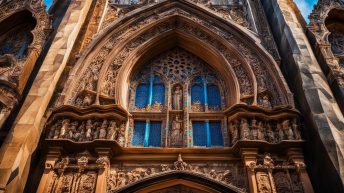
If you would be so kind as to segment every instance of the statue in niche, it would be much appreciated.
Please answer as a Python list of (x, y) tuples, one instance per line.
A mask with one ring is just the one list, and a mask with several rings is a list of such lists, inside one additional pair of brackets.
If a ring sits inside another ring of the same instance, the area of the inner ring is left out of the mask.
[(58, 138), (64, 138), (66, 137), (66, 133), (67, 133), (69, 128), (69, 124), (70, 120), (68, 119), (64, 119), (62, 122), (62, 126), (60, 130), (60, 137)]
[(92, 120), (87, 120), (86, 125), (86, 136), (85, 136), (87, 141), (91, 141), (92, 139), (92, 131), (93, 127)]
[(116, 138), (117, 132), (117, 128), (116, 123), (115, 121), (111, 121), (109, 125), (108, 131), (107, 133), (107, 137), (105, 137), (109, 140), (114, 140)]
[(258, 140), (265, 140), (265, 130), (262, 122), (260, 121), (258, 124), (258, 129), (257, 134), (258, 132), (257, 136)]
[(301, 136), (299, 127), (297, 123), (297, 119), (293, 119), (292, 125), (292, 129), (294, 133), (295, 136), (295, 140), (301, 140)]
[(258, 187), (258, 192), (261, 193), (272, 193), (272, 189), (271, 187), (269, 178), (267, 174), (263, 172), (257, 172), (256, 175)]
[(67, 139), (68, 138), (69, 139), (73, 139), (74, 133), (76, 133), (77, 128), (78, 124), (78, 123), (79, 122), (75, 121), (71, 123), (68, 135)]
[(179, 115), (178, 114), (172, 122), (172, 127), (171, 132), (170, 143), (172, 147), (181, 147), (183, 143), (183, 127), (182, 129), (183, 122), (179, 117)]
[(238, 140), (238, 120), (233, 121), (235, 122), (231, 122), (229, 127), (231, 136), (232, 144), (234, 145)]
[(251, 128), (253, 140), (257, 140), (258, 138), (258, 129), (257, 122), (254, 118), (251, 123)]
[(179, 86), (181, 85), (177, 85), (174, 90), (173, 97), (173, 109), (178, 110), (182, 110), (183, 106), (183, 92), (181, 87)]
[(247, 121), (247, 119), (243, 118), (241, 120), (240, 128), (241, 136), (241, 140), (249, 140), (250, 138), (250, 134), (249, 125)]
[(292, 140), (294, 139), (293, 136), (293, 132), (290, 126), (289, 120), (286, 120), (282, 122), (282, 129), (284, 133), (288, 140)]
[(266, 130), (267, 134), (267, 138), (270, 143), (275, 143), (276, 141), (275, 140), (274, 133), (270, 124), (268, 122), (267, 124), (267, 132)]
[(264, 95), (261, 102), (262, 104), (261, 105), (263, 108), (270, 109), (272, 108), (269, 98), (267, 95)]
[(126, 145), (125, 144), (125, 134), (126, 128), (125, 124), (122, 124), (122, 126), (121, 124), (118, 132), (117, 139), (116, 139), (118, 143), (122, 146)]
[(107, 130), (106, 132), (107, 129), (108, 121), (105, 119), (102, 124), (100, 128), (99, 135), (99, 139), (106, 139), (106, 134)]
[(284, 132), (283, 131), (280, 123), (277, 123), (276, 133), (278, 137), (279, 141), (285, 140), (284, 139)]

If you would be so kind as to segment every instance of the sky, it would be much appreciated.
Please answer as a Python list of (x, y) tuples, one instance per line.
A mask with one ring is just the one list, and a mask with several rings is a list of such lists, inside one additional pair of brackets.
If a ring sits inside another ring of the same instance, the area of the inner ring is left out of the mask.
[(47, 11), (49, 9), (53, 2), (53, 0), (44, 0), (44, 2), (47, 8)]
[(308, 17), (312, 10), (313, 10), (313, 6), (317, 3), (317, 0), (294, 0), (294, 1), (297, 5), (303, 16), (307, 22), (309, 21)]

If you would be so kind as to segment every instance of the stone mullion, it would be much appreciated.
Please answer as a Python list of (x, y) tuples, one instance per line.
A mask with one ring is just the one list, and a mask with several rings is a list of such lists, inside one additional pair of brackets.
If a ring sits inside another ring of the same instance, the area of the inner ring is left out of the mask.
[[(174, 109), (173, 108), (172, 103), (172, 91), (171, 82), (168, 82), (167, 87), (167, 97), (164, 98), (167, 98), (166, 104), (165, 106), (167, 107), (166, 112), (166, 120), (165, 131), (165, 135), (163, 136), (165, 140), (164, 141), (164, 146), (166, 147), (170, 147), (171, 142), (169, 141), (172, 140), (168, 137), (169, 135), (169, 128), (171, 124), (170, 122), (170, 110)], [(171, 120), (173, 120), (173, 116), (172, 118)]]
[(106, 193), (107, 191), (107, 179), (109, 178), (110, 172), (110, 149), (98, 149), (97, 152), (99, 156), (99, 157), (96, 162), (97, 162), (98, 168), (99, 168), (98, 175), (97, 179), (95, 192), (98, 193)]

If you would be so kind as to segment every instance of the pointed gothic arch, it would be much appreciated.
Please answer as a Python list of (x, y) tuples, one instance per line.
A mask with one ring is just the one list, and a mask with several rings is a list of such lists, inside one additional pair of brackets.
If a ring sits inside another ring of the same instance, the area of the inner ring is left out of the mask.
[(159, 174), (148, 177), (136, 182), (115, 190), (112, 192), (121, 193), (127, 193), (136, 192), (140, 193), (147, 192), (152, 192), (171, 187), (178, 185), (183, 185), (192, 189), (195, 190), (212, 193), (218, 192), (237, 193), (241, 193), (245, 191), (230, 184), (225, 182), (221, 182), (211, 179), (206, 176), (191, 172), (185, 171), (180, 171), (176, 170), (174, 171), (164, 172)]
[[(224, 20), (206, 12), (192, 3), (178, 0), (179, 1), (165, 1), (152, 6), (145, 6), (119, 20), (103, 30), (91, 44), (85, 53), (79, 60), (70, 77), (71, 86), (66, 92), (65, 103), (81, 106), (83, 94), (78, 94), (88, 86), (87, 92), (92, 94), (92, 104), (108, 104), (101, 101), (102, 89), (104, 82), (108, 81), (113, 82), (114, 96), (104, 95), (106, 99), (127, 108), (128, 78), (135, 66), (148, 60), (162, 51), (177, 45), (193, 53), (206, 61), (222, 74), (233, 96), (229, 104), (233, 105), (243, 101), (249, 104), (256, 104), (259, 92), (272, 92), (274, 105), (293, 105), (289, 90), (284, 81), (276, 63), (253, 35), (245, 31), (238, 25)], [(78, 100), (79, 104), (74, 103)]]

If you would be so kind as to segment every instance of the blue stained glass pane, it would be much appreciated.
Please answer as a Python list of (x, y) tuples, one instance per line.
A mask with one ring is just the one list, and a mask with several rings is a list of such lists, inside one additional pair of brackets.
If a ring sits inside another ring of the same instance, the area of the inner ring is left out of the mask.
[(161, 147), (161, 126), (162, 126), (161, 122), (152, 121), (154, 122), (150, 122), (150, 128), (149, 135), (148, 146), (151, 147)]
[(223, 139), (221, 126), (221, 122), (219, 121), (212, 121), (208, 124), (210, 124), (210, 132), (211, 142), (211, 146), (223, 146)]
[(193, 145), (196, 146), (206, 146), (207, 143), (206, 128), (205, 122), (195, 121), (193, 123), (192, 121), (193, 131)]
[(132, 141), (132, 145), (135, 146), (143, 146), (144, 142), (144, 140), (146, 129), (146, 122), (144, 121), (135, 121), (134, 124), (134, 131)]
[(53, 0), (44, 0), (44, 2), (46, 6), (46, 10), (50, 10), (49, 9), (52, 5), (53, 4)]
[(136, 90), (135, 105), (135, 106), (139, 108), (143, 108), (147, 106), (148, 99), (149, 93), (149, 85), (143, 84), (142, 84), (138, 86)]
[(164, 85), (160, 84), (156, 84), (158, 85), (153, 85), (153, 97), (152, 104), (154, 104), (156, 102), (162, 104), (164, 104), (165, 94), (165, 89)]
[(203, 82), (201, 77), (196, 77), (194, 81), (196, 83), (202, 83)]
[(155, 76), (153, 82), (156, 83), (161, 83), (161, 80), (159, 76)]
[(208, 103), (209, 108), (220, 108), (221, 106), (221, 97), (220, 92), (217, 86), (215, 85), (211, 85), (207, 87)]
[(25, 53), (25, 52), (27, 49), (29, 45), (28, 38), (27, 36), (29, 35), (25, 33), (23, 34), (24, 36), (24, 42), (23, 42), (21, 47), (17, 55), (17, 58), (20, 59), (22, 58)]
[(196, 102), (200, 102), (203, 106), (204, 104), (204, 90), (202, 85), (200, 85), (196, 84), (198, 85), (193, 85), (191, 89), (191, 101), (193, 105)]

